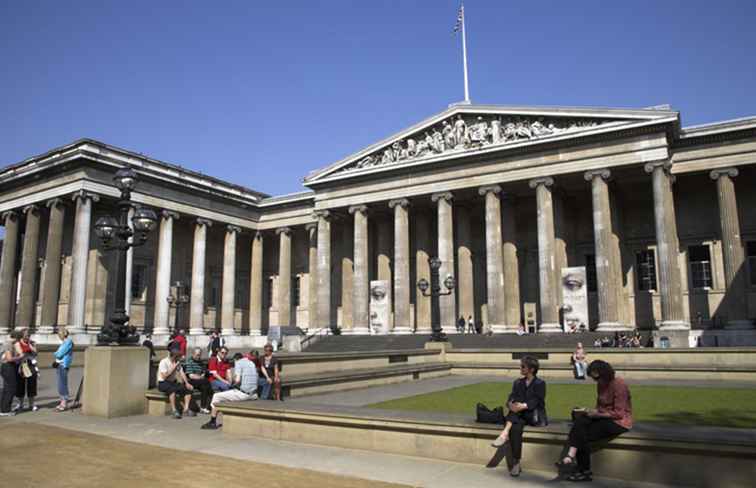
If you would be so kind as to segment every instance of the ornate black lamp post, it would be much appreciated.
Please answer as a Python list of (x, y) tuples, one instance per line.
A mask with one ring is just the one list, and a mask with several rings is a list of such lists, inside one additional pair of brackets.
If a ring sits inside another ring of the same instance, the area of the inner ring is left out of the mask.
[(131, 200), (131, 192), (136, 184), (137, 175), (131, 168), (125, 168), (117, 171), (114, 177), (114, 182), (121, 192), (121, 196), (117, 203), (118, 213), (118, 219), (111, 216), (100, 217), (95, 225), (95, 232), (106, 251), (115, 250), (116, 283), (114, 311), (110, 318), (111, 324), (105, 325), (98, 337), (98, 344), (118, 344), (123, 345), (138, 344), (139, 337), (134, 327), (128, 325), (129, 318), (125, 311), (126, 261), (126, 255), (129, 248), (143, 245), (147, 240), (148, 235), (155, 227), (157, 220), (155, 213), (151, 210), (138, 207), (134, 212), (132, 219), (133, 231), (128, 224), (128, 213), (133, 207)]
[(174, 332), (178, 332), (179, 322), (179, 314), (182, 306), (190, 302), (190, 297), (187, 288), (181, 281), (177, 281), (172, 288), (171, 292), (166, 299), (170, 307), (171, 306), (175, 305), (176, 309), (174, 327)]
[[(442, 291), (440, 283), (439, 270), (442, 264), (441, 260), (436, 257), (432, 257), (429, 261), (431, 272), (431, 280), (430, 284), (425, 278), (420, 279), (417, 283), (418, 288), (423, 296), (429, 297), (438, 296), (450, 295), (455, 287), (456, 283), (453, 275), (448, 275), (444, 280), (444, 285), (447, 291)], [(430, 340), (433, 342), (446, 342), (448, 339), (445, 333), (444, 333), (438, 320), (432, 320), (432, 332)], [(430, 293), (427, 292), (430, 287)]]

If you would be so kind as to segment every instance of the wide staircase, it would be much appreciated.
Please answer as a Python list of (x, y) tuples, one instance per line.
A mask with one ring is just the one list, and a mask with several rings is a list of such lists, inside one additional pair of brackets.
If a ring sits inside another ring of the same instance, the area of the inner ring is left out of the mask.
[[(592, 347), (595, 340), (608, 337), (613, 338), (612, 334), (593, 332), (586, 332), (574, 334), (530, 334), (519, 336), (515, 334), (496, 334), (491, 336), (475, 334), (449, 334), (448, 339), (454, 349), (494, 349), (553, 348), (574, 348), (577, 342), (582, 342), (585, 347)], [(426, 334), (404, 335), (351, 336), (345, 335), (323, 337), (318, 341), (306, 348), (306, 352), (363, 352), (381, 350), (395, 350), (422, 349), (430, 336)], [(640, 344), (647, 345), (649, 333), (644, 333)]]

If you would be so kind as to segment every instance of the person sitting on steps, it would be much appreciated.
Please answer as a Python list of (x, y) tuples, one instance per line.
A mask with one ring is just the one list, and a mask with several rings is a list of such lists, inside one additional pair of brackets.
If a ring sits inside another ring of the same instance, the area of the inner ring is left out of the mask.
[(257, 399), (258, 375), (256, 365), (247, 357), (241, 357), (235, 361), (233, 372), (233, 389), (227, 391), (214, 393), (211, 403), (211, 419), (200, 428), (213, 430), (223, 426), (217, 423), (219, 413), (218, 406), (222, 403), (244, 401)]
[(511, 393), (506, 404), (509, 410), (505, 420), (505, 427), (499, 436), (493, 441), (492, 446), (498, 448), (510, 442), (512, 460), (510, 470), (510, 476), (517, 477), (521, 472), (522, 438), (524, 426), (542, 426), (548, 423), (545, 406), (546, 388), (546, 382), (536, 376), (539, 369), (539, 363), (537, 359), (530, 356), (526, 356), (521, 359), (520, 370), (522, 377), (514, 382)]
[(215, 392), (222, 391), (226, 391), (232, 388), (230, 375), (231, 365), (227, 358), (228, 353), (228, 349), (224, 346), (220, 348), (217, 354), (209, 359), (208, 366), (210, 377), (211, 386)]
[(183, 398), (183, 410), (189, 417), (195, 414), (189, 409), (193, 387), (189, 382), (181, 366), (181, 353), (178, 347), (169, 350), (169, 356), (161, 360), (158, 367), (158, 390), (168, 395), (174, 418), (178, 419), (182, 419), (182, 411), (178, 410), (177, 396)]

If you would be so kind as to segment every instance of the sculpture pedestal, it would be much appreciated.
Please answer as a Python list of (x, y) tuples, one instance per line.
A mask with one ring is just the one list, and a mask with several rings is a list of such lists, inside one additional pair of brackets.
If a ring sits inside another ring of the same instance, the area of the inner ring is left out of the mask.
[(96, 346), (87, 348), (85, 353), (84, 382), (82, 400), (82, 414), (109, 418), (145, 414), (145, 393), (148, 387), (149, 373), (149, 352), (145, 347), (129, 346)]

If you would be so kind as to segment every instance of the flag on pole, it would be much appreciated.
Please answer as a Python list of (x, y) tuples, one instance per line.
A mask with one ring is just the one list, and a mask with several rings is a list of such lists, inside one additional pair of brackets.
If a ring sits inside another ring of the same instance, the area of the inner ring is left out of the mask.
[(462, 27), (464, 20), (464, 6), (460, 4), (460, 8), (459, 8), (457, 20), (453, 30), (453, 34), (459, 32), (462, 28)]

